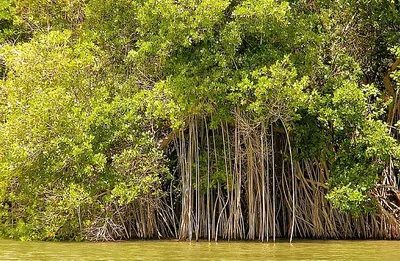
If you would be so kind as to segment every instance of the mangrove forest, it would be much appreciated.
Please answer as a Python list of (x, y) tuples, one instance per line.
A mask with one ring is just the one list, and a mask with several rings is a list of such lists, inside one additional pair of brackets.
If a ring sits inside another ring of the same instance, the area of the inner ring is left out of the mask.
[(0, 0), (0, 237), (27, 240), (109, 241), (135, 239), (222, 240), (239, 240), (274, 241), (280, 238), (291, 241), (296, 238), (325, 239), (400, 239), (400, 2), (396, 0)]

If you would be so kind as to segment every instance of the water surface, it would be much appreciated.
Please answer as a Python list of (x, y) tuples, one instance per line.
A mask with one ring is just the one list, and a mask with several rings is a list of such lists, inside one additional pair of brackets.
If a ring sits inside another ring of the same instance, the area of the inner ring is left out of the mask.
[(355, 260), (400, 260), (400, 241), (311, 241), (297, 240), (291, 245), (287, 242), (271, 243), (249, 242), (226, 242), (210, 243), (205, 241), (201, 242), (153, 241), (139, 241), (104, 243), (70, 243), (48, 242), (22, 242), (10, 240), (0, 240), (0, 260), (247, 260)]

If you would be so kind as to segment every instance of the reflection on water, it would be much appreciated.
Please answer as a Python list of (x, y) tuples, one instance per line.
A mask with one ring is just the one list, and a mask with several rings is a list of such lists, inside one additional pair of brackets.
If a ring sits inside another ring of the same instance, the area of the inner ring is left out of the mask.
[(248, 242), (225, 242), (211, 243), (204, 241), (199, 243), (193, 242), (161, 241), (139, 241), (108, 243), (67, 243), (45, 242), (23, 242), (8, 240), (0, 240), (0, 260), (247, 260), (364, 260), (400, 260), (400, 241), (311, 241), (297, 240), (291, 246), (288, 242), (270, 243)]

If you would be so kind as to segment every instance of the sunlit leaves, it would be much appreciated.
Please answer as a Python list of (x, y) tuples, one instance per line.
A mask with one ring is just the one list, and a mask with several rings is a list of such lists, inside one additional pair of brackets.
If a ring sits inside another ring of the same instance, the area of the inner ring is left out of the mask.
[(275, 121), (282, 120), (288, 122), (296, 115), (296, 111), (303, 106), (306, 98), (304, 91), (308, 81), (307, 76), (297, 80), (297, 73), (294, 67), (290, 63), (289, 58), (285, 59), (276, 63), (269, 68), (264, 67), (258, 70), (252, 72), (250, 77), (245, 78), (235, 87), (233, 87), (233, 91), (229, 96), (233, 101), (246, 106), (257, 114), (259, 118), (268, 121)]
[[(1, 105), (2, 117), (0, 139), (0, 155), (1, 201), (12, 201), (19, 225), (19, 229), (13, 231), (10, 236), (39, 239), (64, 238), (80, 238), (82, 234), (82, 224), (77, 224), (76, 213), (79, 206), (79, 218), (88, 223), (101, 214), (97, 208), (106, 203), (98, 195), (107, 191), (106, 195), (110, 196), (122, 186), (126, 187), (124, 194), (128, 195), (139, 187), (136, 197), (157, 192), (159, 187), (158, 176), (167, 171), (164, 166), (164, 156), (158, 149), (152, 135), (148, 132), (151, 126), (151, 121), (159, 114), (151, 113), (145, 118), (147, 107), (141, 100), (143, 96), (129, 97), (122, 87), (119, 96), (111, 98), (114, 86), (103, 85), (109, 80), (102, 70), (107, 57), (94, 43), (74, 40), (70, 31), (55, 31), (35, 37), (28, 43), (6, 46), (0, 49), (7, 73), (1, 83), (1, 92), (4, 97)], [(76, 197), (75, 188), (84, 192), (81, 197)], [(5, 227), (14, 220), (7, 218), (3, 221)], [(133, 198), (124, 203), (129, 204)], [(79, 188), (73, 184), (80, 184)]]

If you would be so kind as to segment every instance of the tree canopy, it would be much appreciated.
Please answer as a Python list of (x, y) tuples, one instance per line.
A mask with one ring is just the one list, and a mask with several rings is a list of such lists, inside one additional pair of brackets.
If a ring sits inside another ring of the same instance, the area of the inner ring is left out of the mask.
[[(97, 0), (0, 0), (0, 234), (5, 237), (52, 240), (106, 240), (154, 237), (252, 239), (285, 236), (312, 237), (354, 237), (362, 232), (364, 237), (398, 237), (397, 231), (362, 231), (358, 222), (390, 223), (400, 232), (397, 213), (400, 208), (400, 196), (397, 181), (400, 148), (398, 138), (400, 70), (400, 6), (398, 1), (378, 0), (287, 0)], [(335, 225), (340, 219), (348, 221), (354, 229)]]

